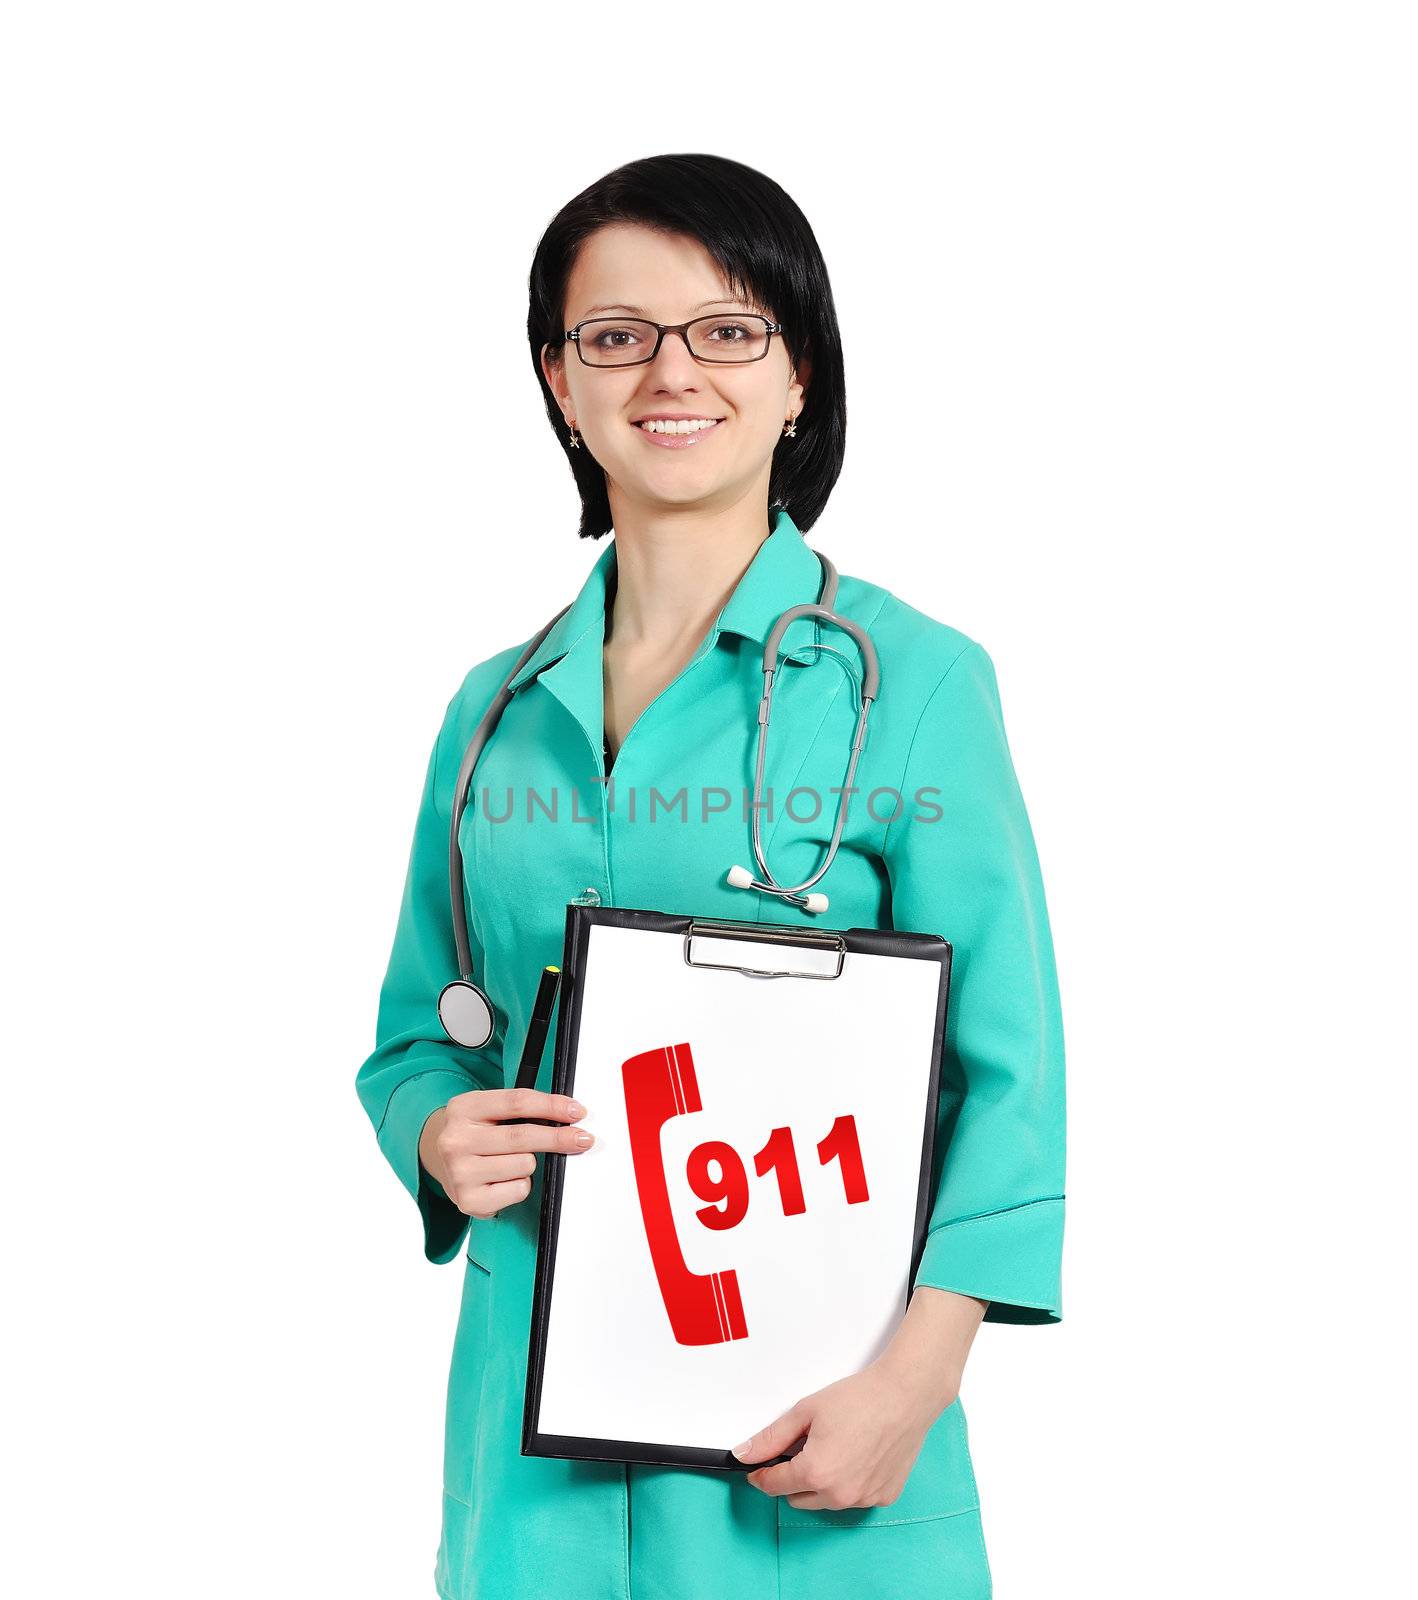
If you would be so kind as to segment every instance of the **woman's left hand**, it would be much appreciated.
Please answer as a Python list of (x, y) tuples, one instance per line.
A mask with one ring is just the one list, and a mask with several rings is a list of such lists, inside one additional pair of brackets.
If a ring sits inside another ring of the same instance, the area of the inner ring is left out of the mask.
[(787, 1495), (788, 1504), (799, 1509), (839, 1509), (890, 1504), (899, 1496), (941, 1406), (908, 1385), (894, 1368), (877, 1363), (808, 1395), (733, 1452), (743, 1462), (783, 1455), (805, 1433), (807, 1438), (794, 1459), (747, 1473), (747, 1481), (769, 1495)]

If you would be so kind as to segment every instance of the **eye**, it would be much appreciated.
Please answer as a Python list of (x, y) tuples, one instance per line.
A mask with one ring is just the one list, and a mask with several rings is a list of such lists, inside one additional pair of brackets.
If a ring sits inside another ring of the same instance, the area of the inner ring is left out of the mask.
[(625, 326), (599, 329), (592, 339), (593, 347), (604, 350), (622, 350), (631, 348), (639, 337), (638, 330)]
[(723, 321), (714, 323), (707, 331), (707, 337), (719, 343), (741, 343), (753, 339), (753, 330), (739, 322)]

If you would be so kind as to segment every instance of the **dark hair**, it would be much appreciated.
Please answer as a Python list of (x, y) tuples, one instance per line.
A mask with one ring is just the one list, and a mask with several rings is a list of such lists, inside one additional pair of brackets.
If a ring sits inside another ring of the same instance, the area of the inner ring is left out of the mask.
[(528, 338), (549, 418), (571, 466), (582, 501), (580, 537), (600, 538), (613, 526), (603, 469), (584, 448), (571, 450), (562, 412), (540, 366), (540, 353), (546, 344), (565, 353), (565, 291), (580, 245), (602, 225), (624, 221), (697, 238), (713, 257), (733, 293), (760, 304), (785, 325), (784, 342), (794, 364), (806, 357), (811, 365), (807, 399), (794, 436), (774, 452), (768, 504), (785, 506), (795, 525), (805, 533), (818, 518), (840, 473), (845, 447), (845, 386), (839, 330), (826, 265), (806, 216), (781, 186), (757, 170), (733, 160), (710, 154), (667, 154), (632, 161), (607, 174), (569, 201), (549, 223), (537, 246), (529, 277)]

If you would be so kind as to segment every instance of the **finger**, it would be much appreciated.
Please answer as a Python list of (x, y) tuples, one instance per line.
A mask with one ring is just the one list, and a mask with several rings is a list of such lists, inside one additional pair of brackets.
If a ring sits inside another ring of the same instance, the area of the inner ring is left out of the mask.
[(483, 1215), (491, 1215), (508, 1206), (526, 1199), (531, 1190), (532, 1182), (531, 1178), (518, 1178), (482, 1186), (480, 1204)]
[(568, 1095), (547, 1093), (530, 1087), (514, 1087), (485, 1091), (479, 1102), (479, 1118), (495, 1122), (517, 1119), (544, 1118), (564, 1123), (574, 1121), (585, 1115), (585, 1108)]
[(811, 1409), (804, 1400), (800, 1400), (790, 1409), (743, 1443), (733, 1448), (733, 1454), (743, 1461), (760, 1461), (786, 1452), (790, 1446), (805, 1433), (811, 1418)]
[(477, 1137), (477, 1153), (485, 1156), (504, 1155), (516, 1152), (541, 1151), (564, 1153), (575, 1153), (587, 1148), (594, 1142), (594, 1136), (585, 1130), (573, 1126), (559, 1125), (549, 1127), (527, 1122), (511, 1122), (501, 1125), (485, 1126)]
[(801, 1452), (790, 1461), (759, 1469), (747, 1475), (750, 1483), (767, 1494), (778, 1496), (799, 1493), (812, 1493), (815, 1487), (810, 1481), (811, 1463), (804, 1464), (806, 1452)]
[(511, 1154), (476, 1157), (477, 1166), (472, 1171), (472, 1181), (485, 1185), (514, 1179), (532, 1177), (536, 1172), (537, 1156), (529, 1151)]

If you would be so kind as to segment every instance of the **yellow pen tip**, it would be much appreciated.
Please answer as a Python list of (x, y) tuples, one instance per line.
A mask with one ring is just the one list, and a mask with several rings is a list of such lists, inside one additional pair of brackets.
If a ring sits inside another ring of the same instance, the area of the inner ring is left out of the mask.
[(551, 972), (559, 972), (559, 966), (548, 965), (545, 970)]

